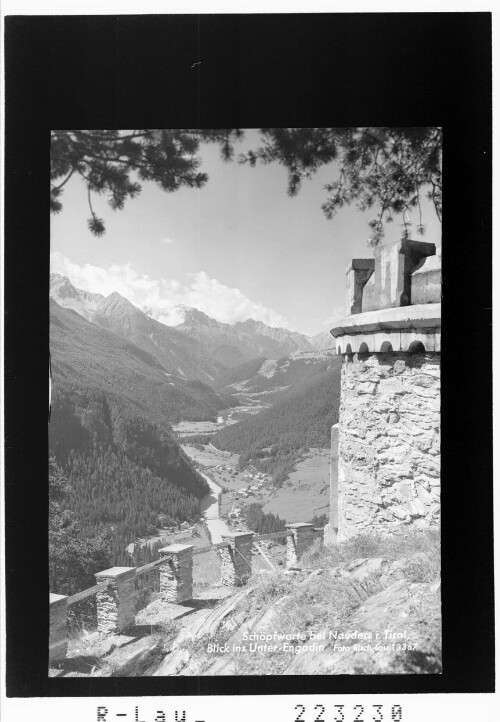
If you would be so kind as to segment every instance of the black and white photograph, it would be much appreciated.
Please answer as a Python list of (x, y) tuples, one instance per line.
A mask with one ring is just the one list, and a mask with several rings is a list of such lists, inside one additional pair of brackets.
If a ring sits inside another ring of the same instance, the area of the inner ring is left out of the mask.
[(5, 36), (4, 360), (4, 503), (0, 507), (5, 539), (0, 591), (1, 703), (5, 719), (161, 722), (343, 722), (494, 719), (495, 651), (493, 546), (491, 16), (490, 12), (373, 12), (200, 10), (135, 8), (121, 14), (103, 2), (75, 15), (3, 13)]
[(51, 214), (50, 337), (51, 365), (49, 555), (50, 597), (50, 676), (437, 674), (442, 673), (440, 575), (440, 431), (442, 132), (441, 127), (342, 127), (336, 128), (52, 130), (51, 137)]

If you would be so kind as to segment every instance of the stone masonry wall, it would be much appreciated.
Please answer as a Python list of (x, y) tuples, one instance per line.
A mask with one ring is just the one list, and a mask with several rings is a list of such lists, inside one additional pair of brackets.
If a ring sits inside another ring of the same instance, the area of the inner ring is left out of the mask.
[(397, 353), (357, 354), (343, 356), (340, 415), (339, 419), (338, 540), (342, 541), (356, 534), (401, 531), (410, 528), (438, 527), (440, 513), (440, 357), (438, 353), (417, 354)]
[(225, 586), (234, 587), (241, 586), (247, 583), (252, 574), (252, 557), (253, 533), (246, 533), (242, 532), (225, 535), (222, 535), (223, 540), (229, 542), (229, 547), (223, 548), (219, 550), (219, 555), (221, 562), (221, 584)]
[(104, 633), (117, 633), (134, 624), (136, 599), (135, 580), (135, 568), (130, 568), (129, 572), (124, 572), (114, 577), (103, 577), (97, 578), (98, 583), (105, 580), (109, 582), (108, 588), (98, 592), (96, 596), (97, 600), (97, 613), (98, 631)]
[(170, 561), (160, 566), (160, 591), (162, 600), (171, 603), (180, 603), (193, 599), (193, 576), (192, 572), (193, 566), (192, 545), (187, 545), (175, 544), (158, 551), (168, 557)]

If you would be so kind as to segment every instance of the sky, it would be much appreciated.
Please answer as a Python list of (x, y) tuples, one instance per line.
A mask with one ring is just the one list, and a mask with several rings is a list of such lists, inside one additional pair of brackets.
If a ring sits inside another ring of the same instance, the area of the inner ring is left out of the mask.
[[(351, 258), (372, 257), (372, 250), (367, 244), (369, 229), (367, 225), (374, 212), (362, 213), (354, 207), (343, 208), (332, 220), (327, 220), (320, 207), (326, 197), (325, 184), (336, 177), (335, 163), (322, 167), (311, 180), (305, 180), (297, 196), (287, 196), (287, 171), (277, 164), (250, 166), (221, 160), (218, 144), (207, 144), (200, 147), (201, 170), (208, 173), (209, 181), (202, 189), (182, 189), (168, 194), (153, 183), (143, 182), (140, 196), (126, 201), (124, 210), (115, 212), (101, 199), (93, 196), (94, 211), (105, 220), (106, 234), (100, 238), (93, 236), (87, 226), (89, 212), (85, 187), (79, 178), (72, 178), (64, 187), (61, 213), (51, 216), (51, 271), (67, 276), (78, 288), (107, 295), (115, 290), (156, 319), (172, 326), (183, 321), (182, 307), (195, 307), (221, 322), (234, 323), (251, 317), (272, 326), (280, 326), (311, 335), (329, 330), (344, 313), (345, 269)], [(427, 204), (424, 208), (425, 241), (440, 244), (441, 227), (433, 209)], [(258, 131), (245, 132), (245, 141), (236, 144), (236, 154), (259, 144)], [(383, 242), (395, 241), (401, 231), (400, 220), (396, 218)]]

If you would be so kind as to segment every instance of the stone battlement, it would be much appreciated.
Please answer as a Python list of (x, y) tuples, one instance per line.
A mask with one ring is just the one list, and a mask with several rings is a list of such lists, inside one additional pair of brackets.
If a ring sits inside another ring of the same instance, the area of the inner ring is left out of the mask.
[(441, 340), (441, 257), (434, 244), (405, 240), (374, 249), (374, 259), (353, 259), (346, 269), (346, 315), (331, 332), (337, 342), (337, 352), (341, 354), (362, 353), (384, 353), (394, 351), (417, 352), (439, 352)]
[(354, 259), (346, 269), (346, 314), (330, 332), (336, 340), (337, 352), (344, 356), (341, 378), (341, 398), (338, 429), (332, 458), (338, 454), (338, 480), (331, 479), (331, 522), (325, 530), (325, 543), (331, 544), (361, 533), (389, 533), (413, 529), (438, 528), (440, 519), (440, 361), (441, 339), (441, 259), (433, 244), (403, 240), (374, 249), (374, 259)]
[(338, 355), (343, 354), (376, 352), (385, 353), (393, 351), (420, 352), (430, 351), (438, 353), (441, 349), (441, 304), (432, 304), (390, 308), (353, 315), (340, 320), (338, 326), (331, 330), (331, 334), (336, 338)]
[[(441, 301), (440, 286), (440, 254), (436, 256), (436, 248), (434, 244), (408, 240), (400, 240), (393, 243), (376, 247), (374, 251), (374, 259), (352, 259), (346, 270), (346, 315), (410, 305), (417, 303), (436, 303)], [(432, 256), (432, 261), (427, 261)]]

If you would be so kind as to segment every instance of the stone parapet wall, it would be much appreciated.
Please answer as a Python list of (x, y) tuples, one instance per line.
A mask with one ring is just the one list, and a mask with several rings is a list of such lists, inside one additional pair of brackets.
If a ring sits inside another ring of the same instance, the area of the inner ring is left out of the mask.
[(362, 532), (374, 533), (399, 531), (409, 528), (438, 527), (440, 512), (440, 353), (407, 353), (391, 353), (353, 354), (344, 356), (342, 371), (339, 425), (338, 534), (339, 542)]
[[(159, 550), (161, 557), (158, 561), (139, 568), (131, 567), (114, 567), (95, 574), (97, 585), (69, 597), (50, 593), (50, 622), (49, 659), (51, 664), (60, 664), (66, 655), (68, 643), (67, 614), (69, 605), (95, 594), (96, 598), (98, 631), (103, 634), (118, 634), (135, 625), (135, 614), (148, 603), (151, 595), (159, 585), (161, 600), (167, 603), (181, 604), (193, 600), (193, 545), (174, 544)], [(210, 545), (207, 549), (216, 549), (221, 557), (221, 584), (232, 587), (238, 587), (247, 583), (252, 574), (252, 549), (255, 536), (253, 532), (228, 533), (224, 538), (226, 546)], [(295, 562), (318, 537), (318, 531), (308, 524), (291, 524), (293, 541), (288, 554), (289, 561)], [(285, 533), (274, 533), (257, 538), (278, 538)]]

